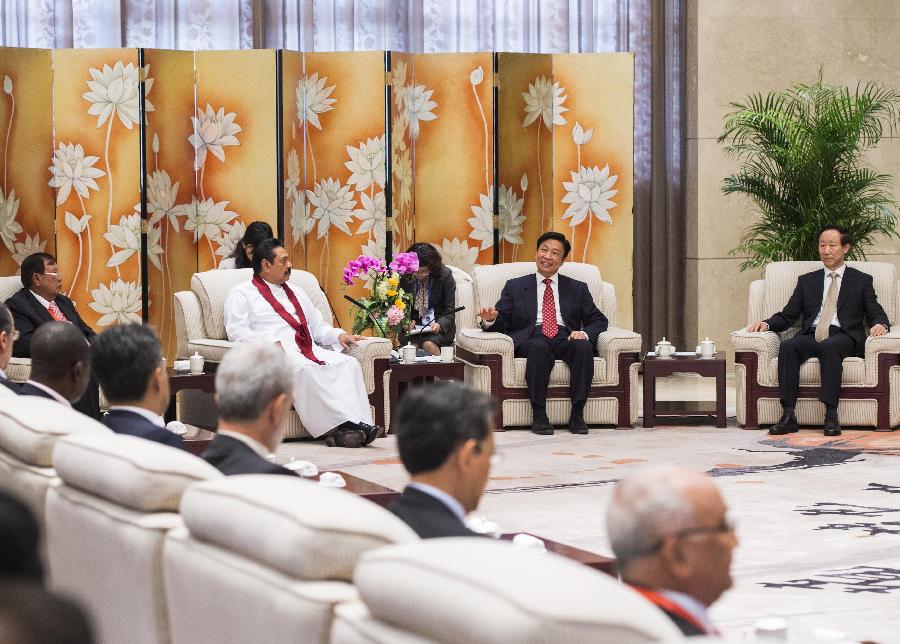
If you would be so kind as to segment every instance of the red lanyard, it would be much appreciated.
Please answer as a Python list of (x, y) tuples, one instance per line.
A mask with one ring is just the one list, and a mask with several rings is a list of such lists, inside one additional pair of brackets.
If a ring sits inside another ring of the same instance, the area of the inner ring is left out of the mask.
[(717, 634), (715, 633), (710, 633), (707, 627), (688, 611), (680, 605), (662, 594), (654, 590), (636, 585), (632, 585), (633, 589), (641, 594), (650, 602), (667, 612), (672, 614), (689, 623), (702, 633), (709, 634)]
[(312, 350), (312, 341), (304, 313), (294, 293), (286, 284), (282, 285), (288, 298), (296, 312), (296, 318), (288, 313), (282, 304), (275, 298), (266, 282), (257, 275), (251, 280), (262, 296), (272, 307), (295, 331), (295, 341), (303, 356), (315, 363), (321, 365), (326, 363), (316, 358)]

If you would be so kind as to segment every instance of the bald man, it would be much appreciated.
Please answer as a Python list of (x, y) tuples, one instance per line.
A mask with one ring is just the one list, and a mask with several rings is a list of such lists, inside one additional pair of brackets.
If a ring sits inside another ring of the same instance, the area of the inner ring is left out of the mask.
[(677, 467), (655, 467), (636, 471), (617, 485), (607, 512), (607, 529), (619, 572), (623, 580), (663, 611), (686, 636), (715, 635), (716, 631), (706, 611), (732, 584), (730, 569), (733, 550), (738, 542), (732, 524), (727, 516), (725, 502), (710, 478), (702, 473)]
[(71, 324), (53, 321), (42, 325), (34, 331), (31, 341), (31, 370), (30, 379), (20, 388), (20, 395), (30, 395), (48, 398), (68, 406), (82, 397), (89, 384), (91, 367), (90, 346), (80, 331)]

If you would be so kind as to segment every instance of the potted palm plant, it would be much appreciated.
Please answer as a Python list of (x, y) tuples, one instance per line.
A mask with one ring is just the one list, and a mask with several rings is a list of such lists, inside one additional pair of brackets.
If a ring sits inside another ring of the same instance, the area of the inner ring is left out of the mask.
[(896, 236), (897, 206), (890, 189), (893, 179), (868, 167), (863, 160), (864, 153), (877, 145), (886, 131), (893, 133), (897, 125), (900, 94), (878, 82), (857, 85), (856, 90), (824, 83), (821, 72), (813, 85), (797, 84), (787, 90), (749, 96), (741, 103), (732, 103), (733, 111), (727, 115), (724, 132), (718, 140), (726, 144), (725, 150), (740, 161), (740, 171), (725, 178), (722, 189), (727, 194), (737, 193), (748, 196), (758, 210), (759, 220), (747, 228), (738, 247), (731, 254), (748, 255), (740, 270), (760, 267), (772, 261), (818, 259), (816, 235), (825, 225), (841, 225), (848, 229), (854, 242), (847, 259), (865, 259), (865, 248), (875, 243), (879, 236)]

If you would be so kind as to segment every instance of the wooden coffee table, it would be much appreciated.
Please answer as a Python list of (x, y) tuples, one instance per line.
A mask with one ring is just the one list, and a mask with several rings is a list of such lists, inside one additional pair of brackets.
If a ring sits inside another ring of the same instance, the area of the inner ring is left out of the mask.
[[(602, 556), (598, 554), (587, 551), (528, 533), (525, 533), (542, 541), (547, 551), (564, 556), (577, 562), (615, 577), (617, 574), (615, 564), (615, 559)], [(517, 533), (505, 533), (500, 536), (501, 539), (511, 541)]]
[[(347, 483), (346, 487), (342, 488), (357, 495), (381, 506), (387, 508), (395, 502), (401, 493), (395, 490), (342, 471), (325, 469), (319, 473), (327, 471), (341, 475)], [(280, 465), (284, 466), (290, 461), (283, 457), (275, 457), (274, 462)], [(313, 477), (301, 477), (310, 481), (318, 481), (320, 474)]]
[[(389, 378), (389, 403), (392, 414), (396, 407), (397, 403), (404, 393), (410, 386), (438, 380), (464, 380), (464, 363), (454, 359), (452, 362), (419, 362), (408, 364), (400, 362), (392, 363), (386, 358), (376, 358), (374, 362), (375, 392), (383, 395), (384, 372), (390, 371)], [(385, 413), (383, 409), (376, 409), (376, 425), (384, 426), (385, 420)], [(387, 428), (390, 434), (391, 428)]]
[(170, 402), (164, 416), (166, 422), (177, 420), (176, 399), (177, 393), (184, 390), (199, 390), (211, 394), (215, 394), (215, 376), (218, 363), (206, 361), (203, 372), (198, 374), (182, 371), (176, 371), (171, 368), (167, 368), (170, 391)]
[[(695, 356), (676, 356), (669, 358), (660, 358), (653, 356), (646, 356), (643, 363), (643, 428), (653, 427), (656, 420), (662, 417), (715, 417), (717, 427), (722, 428), (726, 427), (725, 396), (725, 384), (726, 360), (717, 356), (708, 359)], [(716, 401), (656, 401), (656, 378), (684, 372), (698, 374), (705, 377), (714, 377), (716, 381)]]

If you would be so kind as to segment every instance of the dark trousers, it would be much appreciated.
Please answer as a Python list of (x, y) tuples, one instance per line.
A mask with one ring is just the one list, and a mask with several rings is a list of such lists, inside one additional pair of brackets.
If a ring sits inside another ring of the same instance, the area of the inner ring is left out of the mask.
[(593, 375), (593, 348), (588, 340), (567, 340), (570, 332), (566, 327), (560, 327), (555, 338), (550, 339), (543, 335), (541, 327), (535, 326), (531, 336), (516, 348), (515, 357), (526, 358), (526, 370), (525, 377), (529, 396), (536, 419), (546, 418), (546, 399), (550, 376), (555, 360), (561, 360), (567, 364), (571, 373), (570, 388), (573, 412), (581, 412), (584, 407)]
[(783, 408), (793, 409), (796, 403), (799, 386), (799, 374), (802, 363), (815, 356), (820, 361), (821, 385), (819, 400), (828, 406), (836, 407), (840, 396), (843, 359), (853, 354), (856, 342), (839, 327), (831, 326), (829, 330), (829, 337), (820, 343), (814, 337), (815, 327), (811, 327), (806, 333), (799, 334), (788, 340), (781, 343), (779, 351), (778, 368), (780, 395)]

